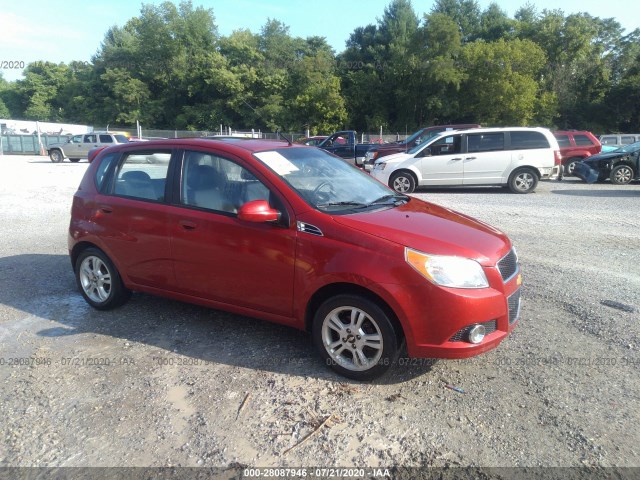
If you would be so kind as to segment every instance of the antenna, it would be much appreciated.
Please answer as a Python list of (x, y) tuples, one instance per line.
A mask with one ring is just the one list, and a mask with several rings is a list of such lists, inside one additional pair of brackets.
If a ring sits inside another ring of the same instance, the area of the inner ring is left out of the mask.
[(292, 146), (292, 141), (288, 138), (281, 132), (278, 130), (276, 131), (277, 135), (282, 138), (288, 142), (289, 146)]

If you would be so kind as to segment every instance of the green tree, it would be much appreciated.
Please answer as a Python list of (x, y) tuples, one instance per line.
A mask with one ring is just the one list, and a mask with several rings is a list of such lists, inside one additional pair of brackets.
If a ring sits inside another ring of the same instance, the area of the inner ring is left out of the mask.
[(462, 58), (466, 68), (467, 78), (460, 89), (465, 99), (465, 105), (468, 115), (467, 120), (496, 125), (528, 125), (535, 116), (537, 108), (537, 100), (540, 89), (537, 78), (545, 64), (546, 58), (542, 49), (531, 41), (518, 39), (507, 41), (501, 39), (491, 43), (480, 41), (469, 43), (463, 46)]

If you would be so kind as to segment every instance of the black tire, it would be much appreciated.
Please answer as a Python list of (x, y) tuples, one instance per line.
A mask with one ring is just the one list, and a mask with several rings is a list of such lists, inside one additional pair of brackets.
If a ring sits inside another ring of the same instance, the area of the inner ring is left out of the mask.
[(508, 183), (509, 188), (513, 193), (524, 194), (534, 191), (539, 181), (538, 175), (532, 168), (519, 168), (514, 171), (509, 178)]
[(416, 181), (412, 173), (405, 171), (400, 171), (391, 175), (389, 182), (389, 186), (397, 192), (400, 193), (407, 194), (412, 193), (415, 189), (416, 185)]
[(78, 158), (70, 158), (70, 160), (69, 158), (70, 162), (75, 163), (79, 162), (82, 159)]
[(54, 163), (59, 163), (63, 161), (64, 160), (64, 156), (61, 151), (62, 150), (56, 149), (54, 149), (50, 151), (50, 160)]
[(92, 247), (84, 250), (79, 254), (75, 264), (75, 274), (78, 287), (84, 298), (91, 306), (99, 310), (107, 310), (115, 308), (123, 304), (130, 298), (131, 292), (125, 287), (117, 270), (109, 258), (101, 250)]
[[(399, 350), (399, 337), (389, 317), (377, 304), (363, 297), (346, 294), (333, 297), (324, 302), (318, 309), (313, 319), (312, 334), (315, 345), (326, 362), (331, 368), (342, 376), (361, 381), (372, 380), (384, 374), (395, 361)], [(366, 335), (371, 335), (367, 343)]]
[(617, 185), (622, 185), (629, 184), (634, 177), (635, 173), (632, 167), (628, 165), (618, 165), (612, 169), (610, 176), (611, 182)]
[(573, 176), (573, 172), (575, 168), (576, 163), (580, 162), (583, 159), (579, 158), (570, 158), (564, 167), (564, 175), (567, 176)]

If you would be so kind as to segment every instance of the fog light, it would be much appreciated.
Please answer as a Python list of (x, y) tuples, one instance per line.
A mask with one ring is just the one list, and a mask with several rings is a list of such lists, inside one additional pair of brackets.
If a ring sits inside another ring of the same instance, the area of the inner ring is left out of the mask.
[(479, 344), (483, 339), (486, 333), (486, 330), (484, 325), (479, 324), (474, 326), (469, 330), (468, 337), (469, 342), (475, 344)]

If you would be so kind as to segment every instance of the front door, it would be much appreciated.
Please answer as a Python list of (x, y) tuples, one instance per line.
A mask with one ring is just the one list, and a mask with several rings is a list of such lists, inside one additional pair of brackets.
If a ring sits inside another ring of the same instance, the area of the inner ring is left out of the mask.
[[(169, 221), (172, 239), (172, 253), (178, 289), (182, 293), (201, 298), (289, 317), (292, 313), (296, 230), (289, 226), (287, 210), (282, 201), (248, 170), (237, 162), (214, 154), (188, 151), (183, 156), (179, 205), (171, 206)], [(283, 212), (283, 222), (279, 224), (247, 222), (237, 219), (237, 211), (244, 202), (265, 199), (275, 208)]]
[(463, 169), (463, 156), (461, 152), (461, 135), (457, 134), (453, 134), (442, 138), (428, 147), (430, 153), (421, 158), (420, 169), (422, 177), (419, 181), (419, 185), (458, 185), (462, 184)]

